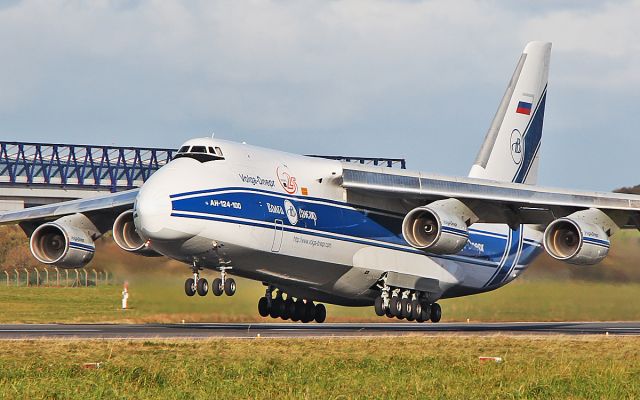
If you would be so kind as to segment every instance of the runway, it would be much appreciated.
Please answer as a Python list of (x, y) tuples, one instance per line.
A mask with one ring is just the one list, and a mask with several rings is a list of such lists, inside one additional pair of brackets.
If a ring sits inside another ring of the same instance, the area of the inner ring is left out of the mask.
[(336, 323), (314, 324), (274, 323), (202, 323), (168, 324), (24, 324), (0, 325), (0, 340), (21, 339), (53, 339), (72, 338), (93, 339), (208, 338), (254, 338), (259, 337), (278, 338), (341, 337), (375, 337), (413, 335), (548, 335), (556, 334), (573, 335), (640, 335), (640, 322), (529, 322), (525, 323), (450, 323), (428, 324), (404, 323)]

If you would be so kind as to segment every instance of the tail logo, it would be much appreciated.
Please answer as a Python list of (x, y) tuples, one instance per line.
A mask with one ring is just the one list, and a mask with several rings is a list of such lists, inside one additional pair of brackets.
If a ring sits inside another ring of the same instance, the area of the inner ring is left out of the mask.
[(519, 130), (515, 129), (512, 131), (510, 143), (511, 154), (514, 164), (518, 165), (522, 162), (523, 158), (523, 144), (522, 135)]

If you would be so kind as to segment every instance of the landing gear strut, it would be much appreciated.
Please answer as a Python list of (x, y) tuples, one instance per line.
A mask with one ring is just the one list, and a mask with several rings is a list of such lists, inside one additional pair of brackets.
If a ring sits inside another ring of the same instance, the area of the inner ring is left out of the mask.
[(295, 322), (300, 321), (304, 323), (315, 321), (318, 323), (324, 322), (326, 318), (326, 307), (322, 304), (316, 304), (309, 300), (298, 299), (294, 300), (292, 296), (286, 294), (286, 300), (284, 297), (286, 293), (279, 289), (274, 299), (273, 294), (274, 289), (271, 285), (267, 285), (265, 296), (260, 298), (258, 302), (258, 311), (261, 317), (265, 317), (269, 316), (274, 319), (279, 318), (283, 320), (291, 320)]

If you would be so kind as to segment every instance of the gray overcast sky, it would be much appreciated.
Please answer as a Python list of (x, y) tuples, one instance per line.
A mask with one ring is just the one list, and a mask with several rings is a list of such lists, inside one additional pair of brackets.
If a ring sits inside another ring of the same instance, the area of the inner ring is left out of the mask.
[(10, 140), (175, 147), (190, 137), (210, 135), (293, 152), (407, 157), (410, 168), (451, 175), (467, 175), (524, 45), (531, 40), (553, 41), (549, 88), (539, 184), (603, 190), (640, 183), (638, 122), (640, 97), (640, 1), (539, 0), (535, 1), (387, 1), (377, 0), (217, 1), (51, 0), (29, 1), (0, 0), (0, 139)]

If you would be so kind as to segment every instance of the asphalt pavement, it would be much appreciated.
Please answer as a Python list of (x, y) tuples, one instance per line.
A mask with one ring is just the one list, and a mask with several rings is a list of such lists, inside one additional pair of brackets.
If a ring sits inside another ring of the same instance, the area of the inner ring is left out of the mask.
[(287, 338), (324, 337), (372, 337), (414, 335), (548, 335), (556, 334), (571, 335), (640, 335), (640, 322), (515, 322), (507, 323), (354, 323), (299, 324), (295, 323), (196, 323), (174, 324), (18, 324), (0, 325), (0, 340), (15, 339), (36, 339), (47, 338), (51, 339), (72, 338), (99, 339), (196, 338), (252, 338), (259, 337)]

